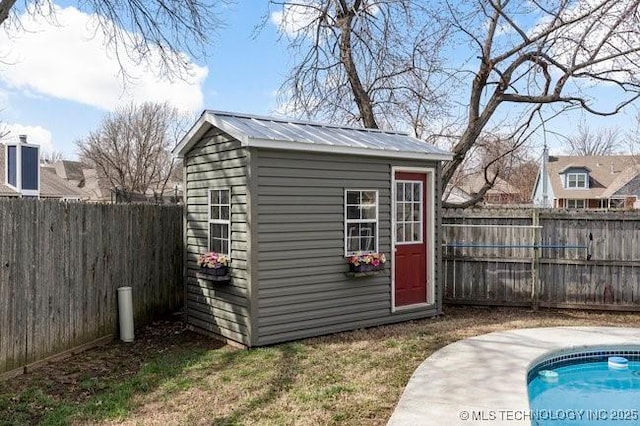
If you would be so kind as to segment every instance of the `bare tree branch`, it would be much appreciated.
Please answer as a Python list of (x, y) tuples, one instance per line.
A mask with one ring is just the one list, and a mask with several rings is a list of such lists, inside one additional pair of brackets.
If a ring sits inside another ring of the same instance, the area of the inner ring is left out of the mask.
[[(282, 91), (290, 113), (342, 123), (361, 122), (365, 127), (412, 128), (415, 134), (428, 140), (443, 139), (429, 134), (435, 120), (451, 122), (446, 140), (453, 140), (453, 160), (443, 166), (442, 178), (443, 191), (481, 139), (492, 133), (491, 127), (504, 120), (500, 133), (511, 143), (501, 146), (505, 155), (510, 156), (536, 132), (546, 132), (545, 122), (567, 111), (577, 109), (602, 116), (615, 115), (640, 98), (640, 0), (532, 0), (528, 2), (504, 0), (445, 1), (441, 3), (404, 0), (309, 0), (277, 1), (269, 3), (282, 8), (282, 30), (296, 61)], [(468, 57), (448, 70), (444, 68), (443, 47)], [(604, 87), (612, 92), (606, 98), (596, 95), (593, 89)], [(486, 184), (491, 184), (493, 175), (487, 174)]]
[[(123, 54), (136, 64), (149, 63), (161, 76), (186, 78), (191, 71), (188, 55), (198, 58), (204, 57), (212, 36), (221, 23), (216, 11), (229, 0), (152, 0), (148, 1), (136, 0), (77, 0), (77, 8), (96, 17), (95, 32), (103, 35), (114, 52), (122, 67)], [(0, 0), (0, 24), (20, 29), (19, 16), (23, 13), (55, 20), (55, 8), (50, 0), (24, 0), (19, 8), (16, 0)], [(122, 72), (126, 74), (127, 70), (123, 68)]]

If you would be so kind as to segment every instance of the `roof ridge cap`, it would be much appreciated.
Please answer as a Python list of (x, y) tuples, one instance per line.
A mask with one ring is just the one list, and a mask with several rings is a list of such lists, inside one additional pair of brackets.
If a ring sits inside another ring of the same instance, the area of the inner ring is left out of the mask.
[[(322, 123), (320, 122), (308, 121), (283, 117), (279, 117), (242, 113), (214, 110), (206, 110), (207, 113), (217, 116), (222, 116), (271, 121), (281, 123), (304, 125), (308, 125), (316, 127), (327, 128), (351, 130), (374, 133), (391, 134), (413, 137), (407, 132), (392, 130), (376, 129), (343, 125)], [(421, 140), (416, 138), (414, 139)]]

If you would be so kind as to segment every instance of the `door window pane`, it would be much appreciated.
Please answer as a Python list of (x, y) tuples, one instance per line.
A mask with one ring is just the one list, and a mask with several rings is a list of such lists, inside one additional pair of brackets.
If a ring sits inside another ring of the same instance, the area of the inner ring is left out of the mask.
[(423, 183), (418, 181), (401, 181), (396, 183), (396, 203), (395, 207), (396, 211), (396, 243), (404, 244), (417, 243), (422, 242), (423, 226), (422, 204), (423, 200)]

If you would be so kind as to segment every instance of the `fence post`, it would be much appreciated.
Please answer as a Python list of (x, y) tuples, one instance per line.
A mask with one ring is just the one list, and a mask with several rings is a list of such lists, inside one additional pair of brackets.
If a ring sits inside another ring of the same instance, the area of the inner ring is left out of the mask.
[(540, 245), (539, 218), (539, 214), (538, 210), (534, 208), (532, 212), (532, 264), (531, 268), (532, 280), (532, 293), (531, 291), (532, 307), (535, 312), (539, 309), (539, 265)]

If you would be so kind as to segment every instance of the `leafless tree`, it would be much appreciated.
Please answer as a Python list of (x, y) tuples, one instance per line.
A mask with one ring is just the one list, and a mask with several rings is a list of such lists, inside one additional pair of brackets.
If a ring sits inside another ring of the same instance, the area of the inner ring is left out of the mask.
[[(579, 109), (603, 116), (616, 114), (639, 97), (640, 53), (640, 0), (537, 0), (533, 1), (495, 0), (420, 2), (433, 10), (427, 11), (414, 1), (322, 0), (284, 1), (285, 11), (303, 7), (312, 18), (298, 21), (306, 24), (289, 43), (292, 48), (304, 54), (293, 69), (287, 87), (294, 107), (312, 115), (325, 115), (337, 121), (360, 121), (365, 127), (387, 127), (410, 124), (415, 128), (418, 121), (392, 113), (402, 107), (408, 110), (438, 112), (436, 104), (442, 100), (439, 83), (444, 82), (455, 91), (450, 92), (454, 108), (450, 116), (457, 120), (456, 132), (450, 134), (457, 142), (451, 147), (455, 158), (443, 166), (443, 186), (448, 183), (480, 137), (500, 120), (513, 136), (506, 138), (522, 142), (537, 131), (543, 131), (546, 121), (570, 109)], [(381, 100), (389, 99), (373, 89), (381, 80), (385, 93), (408, 92), (391, 110), (382, 107)], [(451, 70), (444, 70), (441, 59), (443, 45), (453, 57)], [(415, 85), (416, 79), (388, 77), (415, 75), (413, 68), (422, 76), (422, 87)], [(607, 97), (595, 96), (593, 89), (604, 87), (609, 91)], [(408, 27), (415, 37), (400, 37)], [(336, 111), (323, 114), (322, 104)], [(428, 124), (424, 113), (418, 125)], [(386, 46), (385, 38), (396, 42)], [(414, 48), (425, 45), (428, 50)], [(378, 73), (388, 79), (378, 79)]]
[[(181, 77), (190, 71), (189, 62), (185, 56), (185, 52), (197, 58), (204, 56), (205, 49), (220, 22), (217, 14), (218, 6), (228, 0), (151, 0), (147, 1), (129, 0), (77, 0), (77, 8), (95, 16), (96, 34), (102, 33), (116, 53), (118, 59), (125, 55), (136, 63), (151, 61), (154, 68), (164, 75)], [(50, 0), (0, 0), (0, 23), (7, 27), (20, 28), (19, 14), (23, 12), (36, 16), (40, 16), (55, 20), (55, 8)]]
[(602, 128), (594, 131), (587, 124), (580, 124), (577, 128), (576, 134), (570, 136), (567, 140), (570, 150), (570, 155), (587, 156), (593, 156), (610, 155), (614, 154), (621, 146), (619, 129), (613, 128)]
[(462, 203), (451, 204), (445, 203), (447, 207), (466, 208), (477, 204), (482, 201), (486, 194), (496, 183), (500, 179), (512, 185), (518, 189), (520, 201), (525, 201), (529, 196), (524, 196), (518, 185), (512, 183), (519, 180), (513, 176), (518, 173), (523, 165), (528, 162), (528, 151), (527, 138), (515, 139), (513, 134), (504, 135), (484, 133), (480, 136), (465, 158), (463, 162), (456, 170), (449, 183), (450, 185), (456, 185), (461, 188), (468, 187), (470, 179), (475, 184), (480, 184), (477, 180), (478, 175), (482, 177), (484, 184), (473, 194), (471, 199)]
[(163, 194), (174, 164), (169, 151), (176, 143), (176, 127), (182, 124), (177, 112), (166, 104), (145, 103), (140, 105), (131, 104), (107, 115), (100, 125), (98, 129), (76, 143), (81, 161), (89, 164), (96, 168), (100, 176), (108, 180), (112, 188), (120, 190), (125, 194), (148, 194), (151, 190), (155, 194)]
[[(519, 123), (521, 129), (530, 129), (544, 113), (543, 107), (550, 107), (552, 115), (573, 108), (580, 108), (594, 114), (603, 115), (614, 115), (639, 97), (640, 87), (637, 76), (640, 69), (637, 64), (640, 57), (639, 0), (559, 1), (555, 0), (528, 2), (490, 0), (476, 2), (477, 7), (470, 9), (464, 5), (448, 3), (449, 22), (465, 36), (479, 59), (468, 85), (469, 91), (465, 125), (459, 140), (453, 148), (454, 159), (443, 167), (443, 178), (445, 182), (450, 178), (501, 106), (522, 111), (524, 117)], [(595, 85), (605, 85), (612, 90), (619, 89), (613, 96), (619, 96), (620, 101), (608, 109), (599, 105), (589, 94), (588, 88)], [(535, 22), (534, 26), (524, 26), (524, 22)]]
[(521, 202), (526, 203), (531, 203), (533, 191), (539, 170), (539, 162), (528, 159), (523, 159), (512, 167), (506, 179), (510, 184), (518, 190)]
[(637, 112), (632, 127), (624, 133), (623, 138), (623, 143), (626, 149), (633, 155), (639, 159), (635, 162), (640, 164), (640, 112)]
[(46, 151), (42, 152), (40, 156), (41, 162), (45, 163), (46, 164), (52, 164), (58, 161), (65, 160), (66, 158), (65, 154), (60, 151), (54, 150), (52, 151)]
[(425, 25), (427, 10), (416, 0), (312, 0), (286, 1), (270, 0), (271, 4), (282, 8), (278, 15), (281, 30), (297, 62), (281, 89), (285, 112), (330, 121), (350, 124), (358, 122), (369, 128), (382, 128), (410, 126), (418, 135), (422, 134), (428, 122), (440, 114), (446, 102), (441, 81), (434, 81), (440, 66), (438, 53), (445, 39), (443, 32)]

